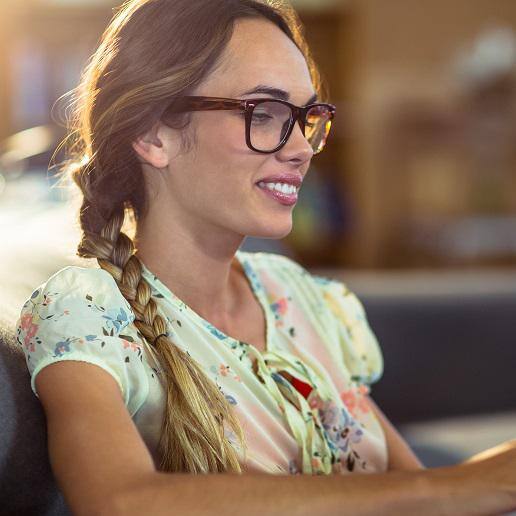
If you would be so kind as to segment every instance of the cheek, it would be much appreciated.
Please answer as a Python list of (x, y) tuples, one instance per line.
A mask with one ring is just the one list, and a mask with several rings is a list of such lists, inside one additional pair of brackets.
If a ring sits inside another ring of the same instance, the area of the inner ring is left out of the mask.
[(232, 123), (222, 120), (220, 124), (212, 126), (208, 132), (203, 129), (203, 133), (198, 135), (198, 146), (196, 152), (196, 162), (195, 167), (197, 173), (210, 183), (217, 182), (219, 190), (229, 189), (234, 190), (239, 188), (244, 189), (253, 185), (253, 178), (257, 176), (261, 166), (266, 157), (254, 152), (246, 146), (244, 124)]
[(248, 148), (245, 141), (245, 126), (244, 121), (233, 115), (217, 116), (218, 112), (204, 113), (210, 115), (198, 123), (195, 132), (191, 158), (186, 166), (189, 170), (185, 175), (194, 196), (204, 199), (215, 196), (219, 201), (219, 208), (223, 203), (233, 206), (241, 201), (247, 203), (255, 188), (254, 181), (260, 177), (260, 171), (274, 168), (266, 165), (272, 156), (257, 153)]
[(245, 121), (238, 113), (224, 112), (213, 112), (208, 114), (210, 115), (199, 128), (199, 140), (208, 152), (214, 155), (231, 158), (234, 155), (247, 154), (249, 150), (246, 144), (245, 131)]

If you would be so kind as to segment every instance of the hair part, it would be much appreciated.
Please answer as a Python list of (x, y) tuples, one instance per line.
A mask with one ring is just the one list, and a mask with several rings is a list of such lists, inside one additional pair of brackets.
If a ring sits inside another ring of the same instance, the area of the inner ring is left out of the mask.
[[(142, 265), (136, 256), (133, 240), (122, 229), (128, 218), (132, 220), (133, 228), (148, 211), (149, 196), (140, 161), (131, 144), (153, 127), (174, 98), (189, 95), (220, 63), (220, 58), (232, 36), (235, 20), (245, 18), (264, 18), (277, 25), (298, 47), (306, 59), (314, 86), (322, 99), (326, 96), (319, 73), (310, 54), (298, 16), (288, 2), (273, 0), (127, 0), (117, 11), (101, 38), (100, 44), (83, 71), (79, 85), (75, 90), (68, 136), (59, 147), (66, 146), (69, 157), (63, 164), (58, 174), (72, 179), (82, 194), (79, 218), (82, 235), (77, 251), (78, 256), (97, 259), (99, 266), (111, 274), (135, 314), (134, 322), (146, 348), (159, 367), (159, 376), (166, 393), (166, 403), (159, 442), (160, 470), (171, 472), (205, 473), (214, 472), (241, 472), (237, 452), (225, 436), (225, 425), (232, 429), (245, 455), (246, 449), (245, 436), (238, 420), (225, 396), (191, 356), (174, 343), (167, 333), (168, 323), (160, 314), (150, 286), (142, 276)], [(184, 147), (191, 143), (186, 136), (191, 114), (182, 113), (166, 124), (182, 130)]]

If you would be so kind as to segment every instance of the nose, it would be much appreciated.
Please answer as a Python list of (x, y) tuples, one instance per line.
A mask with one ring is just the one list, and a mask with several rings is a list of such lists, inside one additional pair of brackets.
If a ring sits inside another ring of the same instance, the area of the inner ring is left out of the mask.
[(286, 161), (295, 160), (302, 162), (308, 161), (314, 156), (314, 151), (311, 145), (303, 134), (299, 121), (295, 121), (292, 131), (286, 143), (278, 152), (278, 154), (281, 159)]

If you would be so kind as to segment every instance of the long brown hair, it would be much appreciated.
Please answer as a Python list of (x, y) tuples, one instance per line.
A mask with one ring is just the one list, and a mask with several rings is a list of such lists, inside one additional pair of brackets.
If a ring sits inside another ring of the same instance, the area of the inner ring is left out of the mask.
[[(68, 153), (58, 174), (67, 180), (71, 178), (81, 191), (79, 219), (82, 235), (77, 251), (77, 256), (97, 259), (100, 267), (110, 273), (135, 313), (134, 323), (144, 339), (144, 343), (161, 368), (161, 380), (166, 393), (166, 404), (159, 445), (160, 470), (172, 472), (208, 473), (213, 472), (242, 472), (236, 451), (224, 436), (224, 424), (231, 426), (245, 453), (244, 433), (230, 405), (213, 381), (207, 377), (198, 363), (167, 336), (167, 321), (157, 313), (156, 300), (151, 297), (151, 288), (142, 276), (142, 266), (135, 254), (135, 248), (130, 233), (147, 211), (148, 195), (141, 167), (131, 143), (151, 129), (174, 97), (180, 97), (195, 89), (216, 65), (232, 35), (235, 19), (262, 17), (275, 23), (298, 47), (305, 56), (316, 89), (323, 98), (321, 79), (306, 44), (298, 16), (289, 4), (274, 0), (128, 0), (118, 9), (102, 37), (99, 46), (84, 69), (80, 83), (73, 93), (72, 115), (69, 121), (69, 133), (62, 145)], [(167, 125), (183, 129), (189, 124), (189, 113), (167, 121)]]

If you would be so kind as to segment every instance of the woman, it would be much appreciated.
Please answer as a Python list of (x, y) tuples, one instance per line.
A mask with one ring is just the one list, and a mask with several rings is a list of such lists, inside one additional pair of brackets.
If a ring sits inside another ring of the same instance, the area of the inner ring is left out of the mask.
[[(238, 250), (246, 235), (280, 239), (291, 231), (293, 206), (313, 156), (324, 147), (335, 109), (322, 101), (321, 85), (293, 10), (279, 2), (242, 0), (130, 0), (117, 12), (85, 72), (77, 96), (74, 156), (63, 170), (82, 190), (80, 257), (97, 258), (98, 268), (65, 267), (36, 290), (24, 306), (18, 323), (18, 340), (25, 351), (35, 393), (46, 411), (51, 464), (71, 510), (78, 514), (252, 513), (278, 514), (411, 513), (417, 509), (429, 514), (480, 514), (508, 510), (516, 505), (515, 449), (492, 451), (494, 458), (450, 468), (426, 470), (368, 395), (369, 387), (381, 375), (382, 357), (359, 302), (340, 282), (311, 275), (295, 261), (270, 253), (245, 253)], [(228, 475), (188, 475), (220, 472)]]

